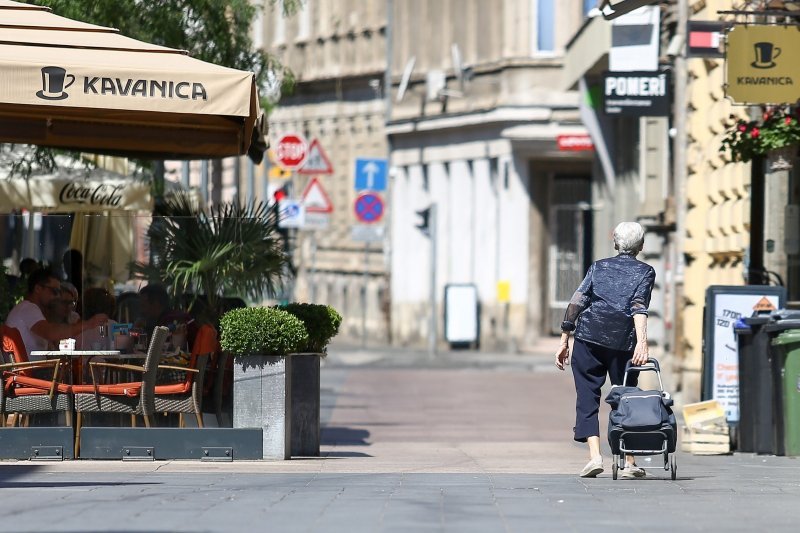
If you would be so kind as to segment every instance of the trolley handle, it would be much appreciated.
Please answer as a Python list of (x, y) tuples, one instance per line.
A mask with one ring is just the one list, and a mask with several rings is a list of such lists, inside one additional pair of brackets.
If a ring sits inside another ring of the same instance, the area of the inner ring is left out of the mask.
[(626, 361), (625, 371), (623, 377), (623, 386), (627, 386), (627, 381), (628, 373), (632, 371), (653, 371), (655, 372), (659, 382), (659, 391), (664, 392), (663, 383), (661, 379), (660, 366), (658, 362), (655, 358), (650, 357), (644, 365), (633, 365), (631, 360)]
[(644, 365), (633, 365), (631, 360), (627, 360), (625, 368), (625, 372), (632, 371), (651, 371), (660, 372), (660, 366), (658, 362), (655, 358), (650, 357)]

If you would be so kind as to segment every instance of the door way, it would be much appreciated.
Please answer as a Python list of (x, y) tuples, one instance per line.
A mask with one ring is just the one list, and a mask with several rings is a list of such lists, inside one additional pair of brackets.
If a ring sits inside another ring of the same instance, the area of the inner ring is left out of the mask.
[(552, 174), (549, 222), (550, 241), (548, 279), (548, 292), (549, 298), (548, 313), (551, 332), (555, 334), (560, 332), (560, 326), (567, 306), (575, 290), (582, 280), (591, 261), (592, 253), (592, 242), (591, 179), (590, 175)]

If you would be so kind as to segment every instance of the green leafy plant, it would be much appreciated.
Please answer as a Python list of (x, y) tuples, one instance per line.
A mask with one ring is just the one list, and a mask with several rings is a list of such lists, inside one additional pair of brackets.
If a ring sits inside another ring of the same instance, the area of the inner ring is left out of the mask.
[(277, 308), (288, 312), (302, 321), (308, 334), (308, 342), (299, 350), (303, 352), (325, 353), (327, 345), (336, 334), (342, 321), (342, 317), (333, 307), (325, 305), (302, 303), (291, 303)]
[(269, 307), (251, 307), (231, 310), (223, 315), (220, 321), (221, 332), (220, 339), (220, 345), (223, 350), (237, 356), (262, 355), (285, 355), (298, 352), (308, 341), (308, 334), (301, 320), (286, 311)]
[(274, 294), (288, 269), (289, 259), (283, 250), (282, 241), (277, 231), (277, 215), (264, 203), (243, 206), (235, 203), (225, 204), (210, 210), (208, 214), (194, 208), (189, 197), (182, 193), (166, 198), (149, 230), (151, 259), (148, 263), (134, 263), (131, 267), (135, 276), (150, 280), (156, 280), (171, 288), (173, 295), (202, 292), (212, 313), (219, 309), (220, 300), (226, 296), (238, 296), (258, 299)]
[(769, 107), (764, 112), (760, 121), (756, 120), (750, 121), (739, 119), (731, 125), (722, 141), (720, 152), (729, 152), (733, 161), (747, 162), (758, 156), (766, 155), (768, 152), (791, 146), (800, 143), (800, 117), (797, 109), (793, 115), (789, 108), (774, 109)]

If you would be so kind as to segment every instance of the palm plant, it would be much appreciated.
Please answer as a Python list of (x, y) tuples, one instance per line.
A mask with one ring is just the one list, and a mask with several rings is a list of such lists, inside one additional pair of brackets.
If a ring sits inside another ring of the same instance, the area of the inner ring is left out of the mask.
[(204, 292), (210, 312), (217, 315), (221, 298), (228, 296), (238, 296), (259, 299), (274, 293), (281, 283), (289, 261), (277, 231), (277, 215), (265, 203), (243, 205), (228, 203), (210, 209), (208, 214), (194, 208), (190, 198), (184, 194), (176, 194), (165, 199), (149, 229), (150, 263), (133, 263), (132, 271), (136, 276), (150, 280), (156, 280), (171, 288), (173, 295)]

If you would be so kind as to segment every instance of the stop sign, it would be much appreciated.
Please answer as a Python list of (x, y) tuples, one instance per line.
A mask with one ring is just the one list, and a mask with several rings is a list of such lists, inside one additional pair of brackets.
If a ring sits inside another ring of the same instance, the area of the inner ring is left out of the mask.
[(283, 169), (293, 170), (299, 168), (304, 162), (307, 156), (307, 143), (305, 139), (302, 135), (295, 133), (288, 133), (279, 138), (275, 151), (276, 161)]

